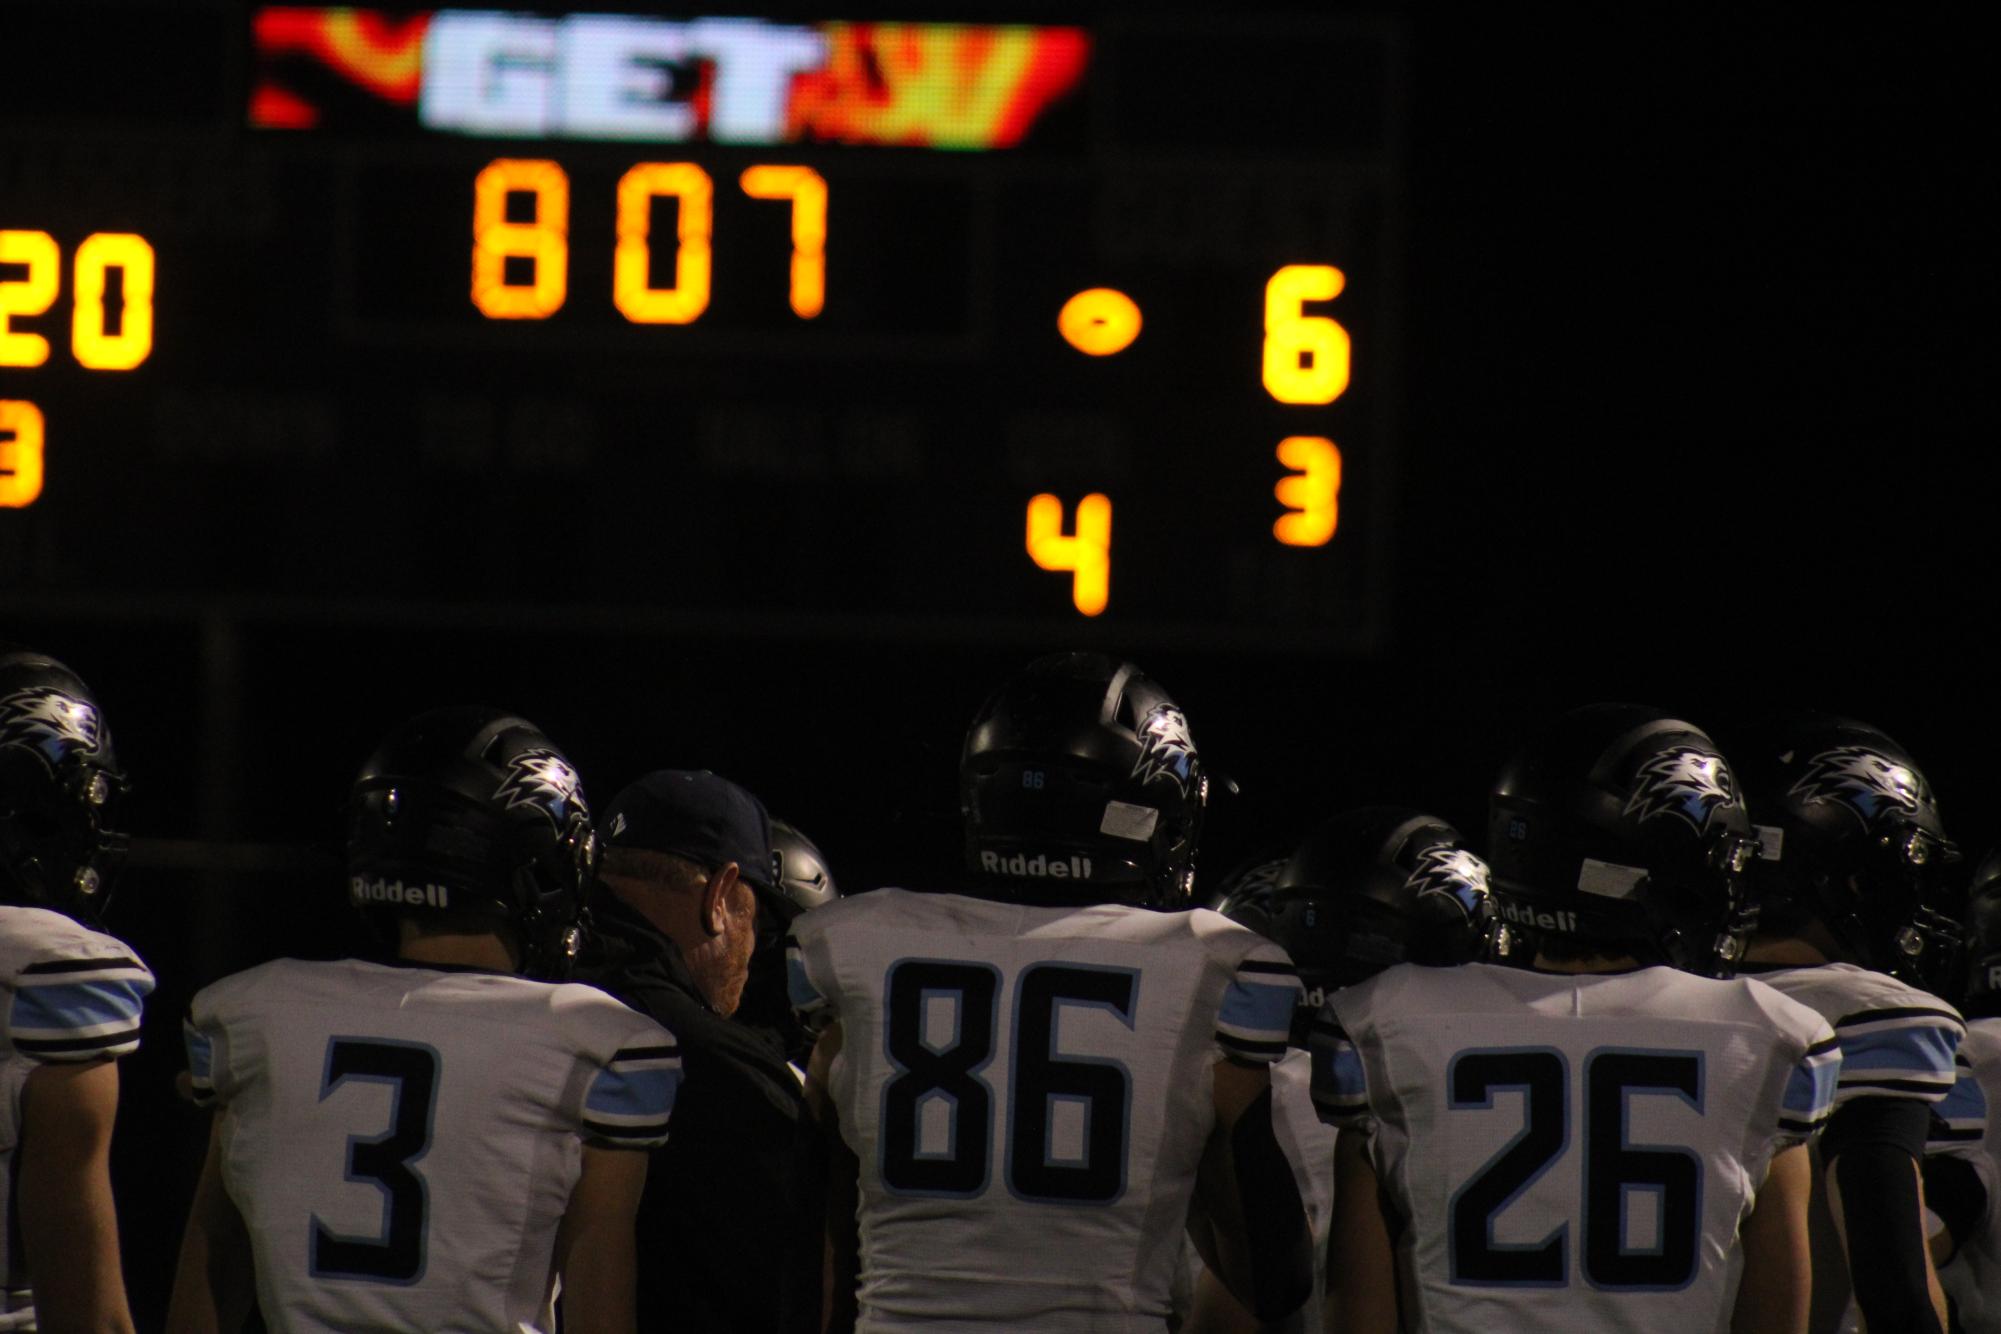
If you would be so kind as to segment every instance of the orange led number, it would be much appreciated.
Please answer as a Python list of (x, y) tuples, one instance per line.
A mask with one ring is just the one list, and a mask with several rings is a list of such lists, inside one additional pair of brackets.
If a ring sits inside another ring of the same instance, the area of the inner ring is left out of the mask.
[[(713, 185), (704, 169), (692, 163), (642, 163), (629, 170), (619, 183), (617, 195), (617, 243), (614, 260), (614, 302), (632, 323), (687, 324), (705, 312), (710, 298)], [(674, 286), (660, 290), (649, 286), (651, 206), (655, 197), (672, 197), (678, 200)]]
[(1026, 516), (1026, 550), (1039, 568), (1050, 571), (1067, 571), (1073, 574), (1072, 598), (1077, 610), (1086, 616), (1098, 616), (1108, 604), (1112, 503), (1104, 494), (1092, 493), (1078, 502), (1074, 535), (1063, 534), (1063, 502), (1053, 494), (1038, 494), (1029, 501)]
[(1279, 462), (1292, 471), (1273, 487), (1277, 500), (1290, 511), (1274, 521), (1273, 530), (1276, 539), (1284, 545), (1308, 547), (1325, 545), (1335, 534), (1338, 524), (1338, 501), (1343, 465), (1339, 449), (1330, 439), (1314, 436), (1295, 436), (1280, 440), (1276, 451)]
[(34, 502), (42, 492), (44, 419), (36, 404), (23, 401), (0, 400), (0, 508), (24, 508)]
[[(544, 319), (562, 307), (567, 293), (569, 182), (561, 167), (552, 161), (495, 159), (475, 179), (473, 269), (470, 299), (490, 319)], [(534, 210), (532, 222), (509, 222), (506, 203), (510, 193), (533, 194)], [(507, 259), (531, 260), (534, 275), (526, 285), (507, 281)]]
[(35, 367), (45, 364), (50, 352), (49, 340), (38, 334), (9, 330), (8, 323), (13, 316), (28, 317), (44, 314), (55, 302), (60, 286), (60, 254), (54, 238), (41, 231), (0, 230), (0, 264), (26, 265), (26, 277), (0, 281), (0, 366)]
[(1280, 268), (1266, 284), (1262, 376), (1265, 389), (1280, 403), (1328, 405), (1345, 392), (1350, 380), (1351, 339), (1344, 327), (1330, 317), (1304, 314), (1305, 303), (1336, 298), (1345, 288), (1345, 275), (1332, 265), (1290, 265)]
[(825, 296), (825, 246), (827, 230), (828, 189), (825, 180), (816, 171), (804, 166), (755, 165), (745, 170), (740, 177), (741, 188), (753, 198), (792, 201), (792, 252), (790, 274), (790, 305), (799, 318), (812, 319), (823, 311)]
[[(91, 370), (130, 370), (145, 361), (153, 346), (154, 251), (144, 238), (134, 234), (100, 233), (89, 236), (79, 247), (74, 258), (72, 344), (77, 363)], [(108, 271), (115, 268), (122, 272), (122, 311), (118, 333), (110, 332), (105, 306)]]

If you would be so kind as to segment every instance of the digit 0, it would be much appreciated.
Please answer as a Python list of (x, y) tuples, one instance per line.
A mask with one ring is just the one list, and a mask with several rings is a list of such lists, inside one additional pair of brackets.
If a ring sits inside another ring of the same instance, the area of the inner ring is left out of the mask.
[[(703, 168), (691, 163), (642, 163), (628, 170), (618, 186), (617, 243), (614, 260), (614, 300), (618, 309), (633, 323), (688, 324), (705, 312), (710, 299), (713, 183)], [(674, 286), (659, 290), (650, 286), (652, 201), (657, 197), (674, 197), (678, 204)]]
[[(89, 236), (78, 249), (74, 259), (72, 337), (73, 352), (79, 364), (89, 369), (130, 370), (145, 361), (153, 347), (153, 306), (155, 255), (149, 243), (137, 234), (99, 233)], [(122, 274), (122, 307), (118, 332), (111, 333), (105, 303), (109, 271), (115, 268)]]

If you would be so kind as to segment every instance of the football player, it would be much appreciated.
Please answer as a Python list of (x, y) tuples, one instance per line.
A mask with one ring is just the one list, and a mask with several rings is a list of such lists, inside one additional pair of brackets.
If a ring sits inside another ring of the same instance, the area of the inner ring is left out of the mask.
[(1182, 710), (1138, 668), (1092, 653), (1042, 658), (993, 693), (975, 716), (961, 756), (961, 799), (972, 893), (869, 892), (818, 908), (795, 921), (788, 965), (801, 1020), (820, 1031), (807, 1089), (853, 1152), (849, 1199), (859, 1190), (859, 1257), (837, 1273), (836, 1296), (853, 1292), (844, 1269), (857, 1264), (861, 1329), (1165, 1330), (1184, 1221), (1190, 1220), (1206, 1261), (1261, 1318), (1282, 1319), (1306, 1300), (1311, 1274), (1305, 1219), (1292, 1171), (1274, 1133), (1269, 1065), (1284, 1053), (1299, 981), (1279, 948), (1211, 911), (1162, 912), (1187, 906), (1208, 785)]
[[(1746, 814), (1727, 763), (1700, 729), (1647, 707), (1602, 704), (1567, 713), (1505, 768), (1490, 799), (1490, 862), (1501, 917), (1537, 931), (1537, 972), (1476, 962), (1445, 968), (1402, 963), (1334, 994), (1315, 1038), (1315, 1099), (1340, 1129), (1330, 1302), (1344, 1330), (1435, 1329), (1803, 1330), (1808, 1306), (1805, 1140), (1817, 1132), (1830, 1107), (1840, 1055), (1826, 1022), (1756, 982), (1718, 979), (1735, 963), (1746, 922), (1738, 876), (1753, 850)], [(1325, 917), (1346, 934), (1346, 952), (1366, 967), (1397, 956), (1393, 904), (1359, 903)]]
[(1961, 936), (1949, 869), (1959, 853), (1945, 835), (1933, 791), (1904, 748), (1873, 726), (1820, 713), (1774, 717), (1740, 749), (1761, 851), (1750, 876), (1761, 918), (1746, 956), (1745, 971), (1826, 1017), (1842, 1044), (1843, 1066), (1836, 1112), (1818, 1149), (1824, 1170), (1816, 1173), (1814, 1328), (1855, 1328), (1857, 1310), (1871, 1330), (1944, 1331), (1946, 1308), (1929, 1249), (1919, 1172), (1934, 1111), (1953, 1090), (1962, 1018), (1938, 993), (1952, 989)]
[(634, 1218), (650, 1147), (663, 1142), (680, 1072), (676, 1044), (666, 1031), (592, 987), (529, 980), (520, 973), (558, 973), (575, 947), (578, 904), (595, 862), (594, 832), (576, 771), (540, 730), (521, 718), (474, 707), (426, 712), (392, 732), (361, 770), (349, 799), (348, 893), (356, 906), (385, 917), (397, 947), (392, 962), (279, 960), (223, 979), (197, 993), (186, 1028), (193, 1088), (218, 1111), (184, 1240), (168, 1324), (173, 1331), (239, 1330), (253, 1298), (271, 1330), (375, 1329), (552, 1332), (558, 1283), (568, 1331), (633, 1330)]
[(43, 655), (0, 645), (0, 1310), (0, 1329), (76, 1329), (131, 1331), (107, 1161), (120, 1088), (116, 1059), (137, 1049), (144, 999), (154, 985), (148, 969), (126, 945), (94, 928), (124, 851), (124, 836), (116, 831), (116, 808), (125, 786), (103, 714), (88, 687), (63, 665)]
[(770, 843), (776, 865), (770, 889), (753, 883), (757, 899), (756, 945), (750, 963), (750, 973), (735, 1019), (772, 1034), (785, 1047), (787, 1056), (801, 1077), (813, 1043), (791, 1011), (785, 975), (785, 938), (796, 916), (842, 897), (825, 856), (814, 842), (788, 822), (775, 818), (770, 820)]
[(1969, 957), (1961, 1008), (1967, 1033), (1958, 1053), (1961, 1076), (1933, 1121), (1924, 1174), (1927, 1206), (1941, 1220), (1940, 1281), (1955, 1309), (1959, 1325), (1972, 1334), (2001, 1332), (2001, 1127), (1993, 1119), (2001, 1105), (2001, 849), (1989, 854), (1974, 873), (1966, 922)]
[[(1305, 991), (1294, 1018), (1293, 1047), (1273, 1070), (1274, 1102), (1281, 1134), (1298, 1174), (1312, 1229), (1316, 1276), (1313, 1294), (1297, 1321), (1298, 1328), (1319, 1331), (1328, 1266), (1342, 1261), (1329, 1253), (1334, 1191), (1336, 1132), (1316, 1114), (1310, 1088), (1309, 1032), (1328, 997), (1345, 985), (1365, 979), (1394, 960), (1446, 966), (1491, 956), (1506, 938), (1493, 909), (1486, 864), (1464, 847), (1459, 833), (1443, 820), (1405, 807), (1360, 808), (1334, 816), (1307, 838), (1291, 858), (1249, 870), (1219, 910), (1276, 941), (1295, 962)], [(1190, 1328), (1252, 1332), (1262, 1326), (1226, 1298), (1206, 1272), (1199, 1281), (1197, 1315)]]

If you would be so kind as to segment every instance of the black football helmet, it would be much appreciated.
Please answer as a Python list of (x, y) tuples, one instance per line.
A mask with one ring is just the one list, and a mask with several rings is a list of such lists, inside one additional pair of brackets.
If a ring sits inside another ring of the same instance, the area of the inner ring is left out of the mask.
[(127, 851), (127, 836), (117, 830), (118, 810), (127, 789), (103, 712), (89, 688), (63, 664), (37, 652), (0, 645), (0, 902), (53, 909), (88, 923), (99, 920)]
[(1960, 1001), (1961, 1011), (1967, 1019), (2001, 1017), (2001, 847), (1984, 857), (1972, 876), (1965, 927), (1967, 945), (1965, 982)]
[(479, 707), (449, 707), (421, 714), (391, 732), (362, 768), (350, 791), (347, 849), (350, 895), (356, 906), (394, 916), (429, 917), (461, 913), (486, 914), (512, 926), (520, 938), (525, 975), (563, 977), (577, 952), (583, 892), (593, 879), (598, 848), (577, 770), (532, 722), (503, 712)]
[(1284, 947), (1299, 969), (1309, 999), (1361, 982), (1396, 963), (1410, 962), (1444, 967), (1489, 958), (1505, 941), (1492, 900), (1487, 864), (1465, 847), (1459, 832), (1444, 820), (1407, 808), (1375, 805), (1344, 812), (1325, 822), (1302, 843), (1280, 873), (1269, 897), (1270, 936)]
[(1206, 898), (1203, 905), (1263, 935), (1270, 936), (1269, 923), (1272, 893), (1289, 860), (1283, 856), (1272, 858), (1254, 858), (1233, 868)]
[(1945, 834), (1934, 793), (1907, 751), (1883, 732), (1865, 723), (1825, 714), (1799, 713), (1774, 719), (1742, 747), (1745, 783), (1760, 838), (1760, 854), (1750, 877), (1766, 931), (1792, 933), (1814, 918), (1827, 928), (1849, 960), (1934, 992), (1952, 990), (1963, 944), (1960, 896), (1952, 877), (1961, 852)]
[(1209, 784), (1183, 714), (1166, 692), (1132, 664), (1093, 653), (1066, 653), (1039, 659), (993, 693), (979, 710), (966, 737), (960, 768), (961, 807), (969, 868), (997, 894), (1040, 903), (1126, 902), (1162, 908), (1187, 907)]
[(1757, 849), (1739, 784), (1729, 764), (1704, 730), (1654, 708), (1626, 703), (1580, 707), (1559, 717), (1507, 763), (1490, 795), (1489, 854), (1500, 918), (1547, 941), (1562, 940), (1714, 977), (1733, 974), (1755, 919), (1743, 877)]

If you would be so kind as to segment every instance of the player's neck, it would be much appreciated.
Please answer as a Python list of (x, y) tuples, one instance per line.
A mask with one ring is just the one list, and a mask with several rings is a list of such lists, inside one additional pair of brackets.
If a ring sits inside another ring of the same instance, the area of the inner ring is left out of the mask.
[(1797, 936), (1771, 937), (1752, 937), (1747, 944), (1743, 960), (1748, 963), (1794, 966), (1819, 966), (1831, 961), (1819, 948)]
[(407, 962), (483, 968), (504, 973), (517, 973), (519, 965), (506, 941), (493, 932), (452, 932), (430, 931), (418, 933), (406, 922), (399, 942), (398, 957)]
[(1797, 966), (1816, 966), (1840, 960), (1843, 955), (1831, 934), (1818, 920), (1809, 918), (1799, 930), (1783, 934), (1754, 934), (1747, 942), (1745, 962)]

